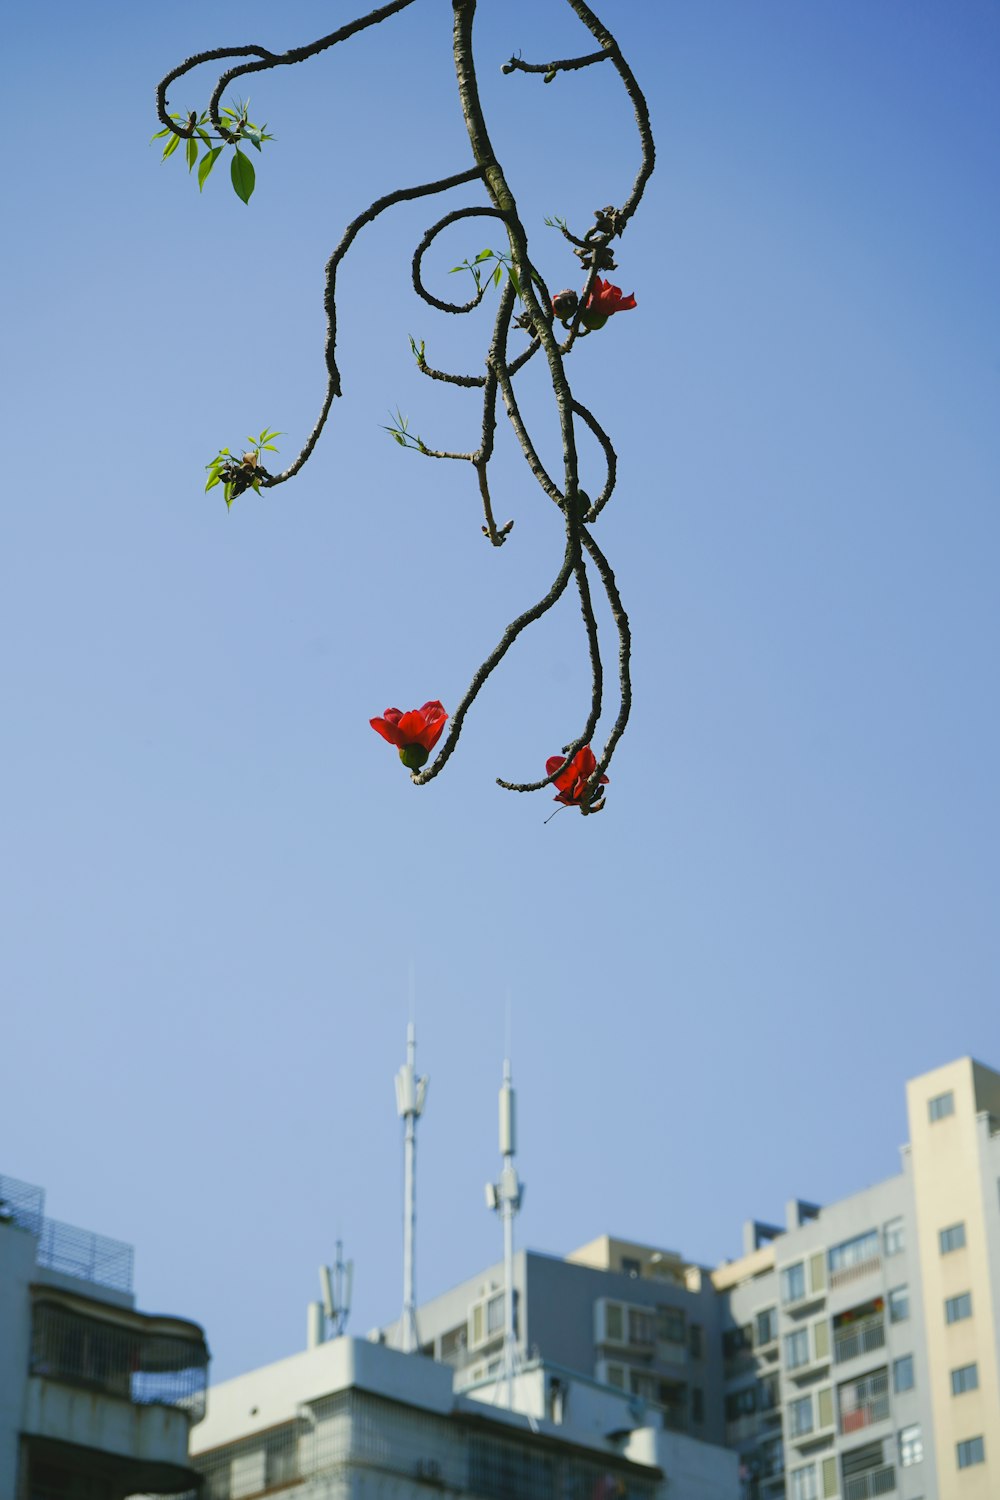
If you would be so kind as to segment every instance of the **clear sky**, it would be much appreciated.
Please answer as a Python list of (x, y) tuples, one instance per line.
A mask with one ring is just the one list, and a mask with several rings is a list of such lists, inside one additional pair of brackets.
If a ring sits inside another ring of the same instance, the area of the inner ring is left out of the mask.
[[(561, 1253), (604, 1231), (650, 1240), (710, 1263), (738, 1252), (744, 1217), (776, 1218), (793, 1194), (828, 1202), (897, 1171), (905, 1078), (967, 1052), (998, 1065), (998, 511), (1000, 10), (991, 2), (740, 0), (599, 3), (647, 91), (660, 153), (646, 202), (621, 243), (616, 281), (639, 302), (578, 349), (571, 376), (619, 448), (620, 488), (598, 527), (634, 623), (635, 710), (600, 818), (498, 790), (493, 778), (531, 779), (581, 723), (589, 690), (578, 609), (571, 599), (523, 638), (479, 701), (447, 773), (418, 791), (367, 721), (439, 696), (450, 710), (505, 623), (546, 588), (562, 553), (559, 521), (501, 430), (496, 509), (517, 524), (502, 552), (484, 543), (472, 472), (401, 452), (379, 428), (393, 406), (434, 446), (471, 447), (478, 429), (477, 398), (420, 380), (406, 346), (411, 332), (442, 367), (481, 368), (491, 317), (449, 320), (414, 299), (409, 256), (427, 224), (474, 193), (393, 210), (360, 237), (340, 277), (343, 397), (312, 460), (295, 483), (226, 508), (202, 483), (211, 454), (270, 424), (289, 458), (311, 426), (323, 392), (322, 265), (345, 224), (377, 195), (469, 164), (450, 60), (450, 4), (431, 0), (313, 63), (254, 80), (252, 106), (274, 131), (248, 208), (218, 171), (200, 195), (178, 156), (160, 165), (152, 100), (155, 80), (195, 49), (254, 41), (282, 51), (355, 14), (347, 3), (56, 3), (7, 18), (4, 275), (6, 494), (0, 585), (4, 787), (0, 1170), (47, 1186), (52, 1215), (135, 1242), (140, 1303), (204, 1321), (220, 1378), (294, 1350), (338, 1232), (357, 1263), (355, 1332), (398, 1315), (401, 1271), (401, 1148), (391, 1078), (402, 1057), (413, 962), (421, 1064), (433, 1079), (420, 1135), (418, 1293), (434, 1294), (500, 1254), (481, 1186), (496, 1170), (496, 1106), (509, 993), (526, 1199), (520, 1242)], [(556, 0), (481, 0), (476, 42), (489, 123), (550, 286), (573, 285), (579, 272), (545, 214), (585, 227), (595, 207), (625, 199), (639, 159), (627, 103), (605, 66), (554, 82), (498, 72), (512, 51), (537, 60), (589, 50), (588, 36)], [(475, 225), (455, 228), (427, 268), (434, 286), (453, 294), (447, 268), (496, 237)], [(556, 445), (544, 384), (526, 370), (523, 397), (547, 455)], [(184, 110), (208, 98), (207, 70), (171, 99)]]

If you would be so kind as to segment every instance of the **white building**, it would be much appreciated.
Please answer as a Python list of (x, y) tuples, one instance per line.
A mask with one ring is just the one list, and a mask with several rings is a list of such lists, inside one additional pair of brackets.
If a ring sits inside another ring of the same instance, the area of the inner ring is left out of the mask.
[(132, 1247), (45, 1217), (43, 1190), (0, 1176), (0, 1500), (122, 1500), (140, 1491), (147, 1495), (174, 1495), (189, 1491), (198, 1478), (187, 1458), (189, 1432), (204, 1410), (208, 1352), (200, 1326), (177, 1318), (146, 1315), (136, 1311), (132, 1290)]
[(514, 1412), (493, 1403), (507, 1392), (495, 1382), (457, 1393), (450, 1367), (365, 1340), (341, 1337), (211, 1388), (206, 1418), (192, 1434), (191, 1461), (204, 1477), (203, 1500), (250, 1500), (279, 1490), (316, 1500), (429, 1500), (436, 1495), (476, 1497), (480, 1500), (738, 1500), (737, 1455), (685, 1436), (645, 1425), (643, 1404), (579, 1376), (538, 1365), (518, 1373), (514, 1383)]

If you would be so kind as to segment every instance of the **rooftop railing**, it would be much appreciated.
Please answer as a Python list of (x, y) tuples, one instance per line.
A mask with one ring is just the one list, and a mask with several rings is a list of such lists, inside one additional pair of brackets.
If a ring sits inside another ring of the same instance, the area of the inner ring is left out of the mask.
[(134, 1251), (129, 1244), (46, 1217), (44, 1213), (44, 1190), (10, 1177), (0, 1175), (0, 1214), (34, 1235), (37, 1241), (36, 1260), (38, 1265), (109, 1289), (127, 1293), (132, 1292)]

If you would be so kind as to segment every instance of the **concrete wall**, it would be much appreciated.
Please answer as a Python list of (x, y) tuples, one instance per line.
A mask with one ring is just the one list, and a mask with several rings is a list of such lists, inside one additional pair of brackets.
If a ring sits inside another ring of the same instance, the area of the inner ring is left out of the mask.
[(14, 1496), (17, 1491), (19, 1437), (29, 1361), (31, 1332), (29, 1288), (34, 1273), (35, 1255), (35, 1236), (9, 1222), (0, 1220), (0, 1496)]

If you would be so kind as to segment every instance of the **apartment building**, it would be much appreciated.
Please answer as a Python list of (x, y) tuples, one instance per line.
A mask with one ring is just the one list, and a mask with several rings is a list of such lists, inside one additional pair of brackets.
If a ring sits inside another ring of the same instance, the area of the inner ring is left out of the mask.
[(275, 1492), (307, 1495), (314, 1500), (430, 1500), (443, 1494), (484, 1500), (739, 1500), (736, 1455), (644, 1422), (630, 1397), (590, 1381), (558, 1375), (540, 1365), (517, 1375), (511, 1390), (494, 1382), (458, 1393), (453, 1369), (367, 1340), (339, 1337), (211, 1388), (206, 1419), (192, 1436), (192, 1463), (202, 1477), (202, 1500), (256, 1500)]
[[(888, 1495), (904, 1500), (998, 1500), (1000, 1489), (1000, 1075), (967, 1057), (911, 1081), (907, 1087), (909, 1134), (898, 1175), (830, 1206), (791, 1200), (782, 1225), (749, 1222), (740, 1258), (713, 1269), (690, 1264), (680, 1253), (603, 1236), (562, 1259), (525, 1251), (514, 1256), (517, 1349), (520, 1361), (586, 1376), (643, 1404), (650, 1421), (738, 1454), (743, 1500), (869, 1500)], [(421, 1351), (452, 1367), (458, 1391), (494, 1380), (500, 1368), (503, 1333), (503, 1268), (498, 1264), (417, 1310)], [(398, 1330), (390, 1324), (378, 1335), (391, 1344)]]
[(141, 1492), (145, 1497), (188, 1493), (199, 1478), (188, 1459), (189, 1430), (203, 1414), (209, 1355), (201, 1327), (184, 1319), (140, 1313), (132, 1293), (132, 1246), (46, 1217), (43, 1189), (0, 1175), (0, 1498), (15, 1500), (122, 1500)]

